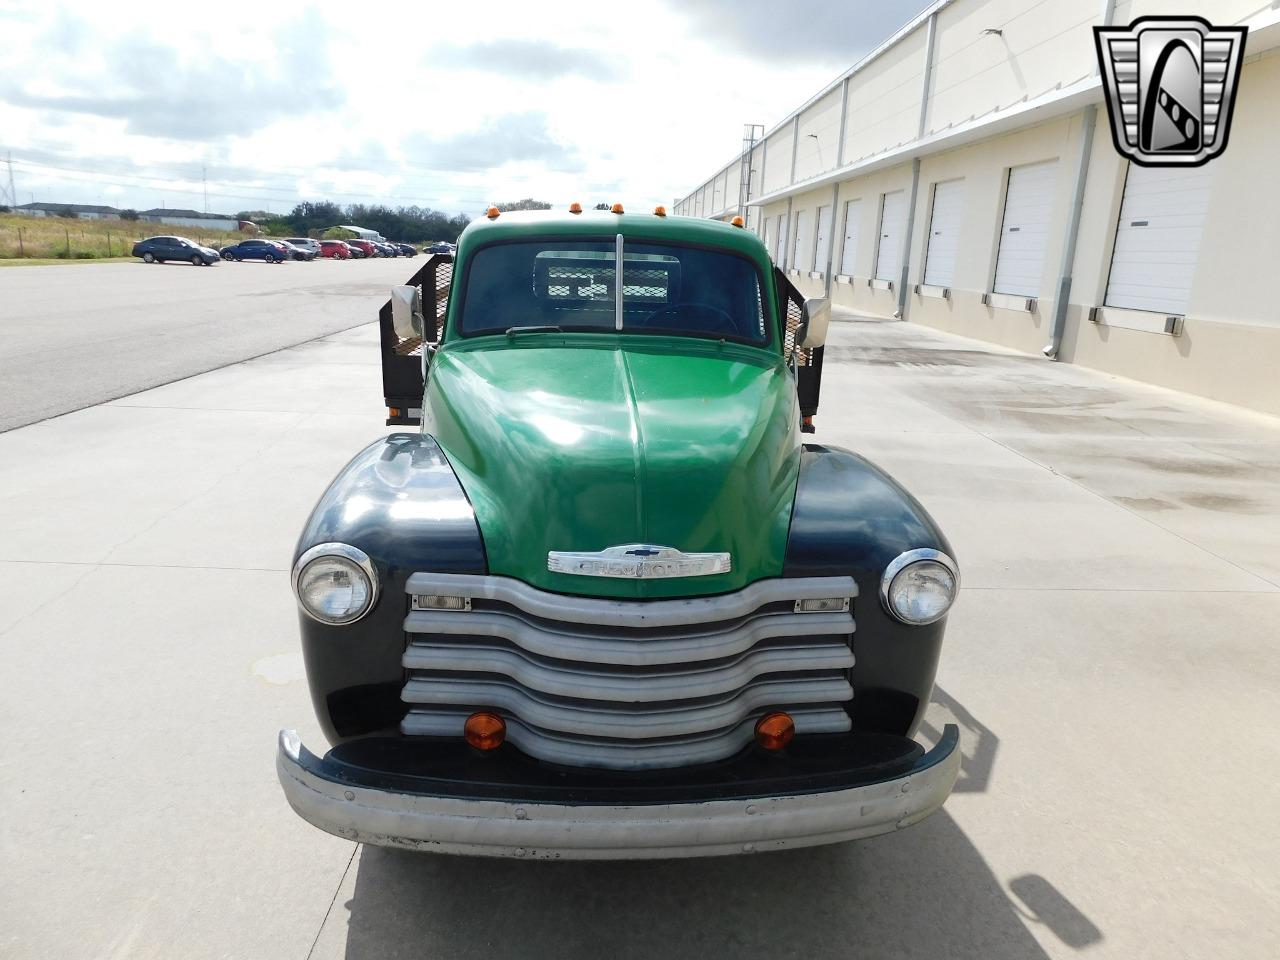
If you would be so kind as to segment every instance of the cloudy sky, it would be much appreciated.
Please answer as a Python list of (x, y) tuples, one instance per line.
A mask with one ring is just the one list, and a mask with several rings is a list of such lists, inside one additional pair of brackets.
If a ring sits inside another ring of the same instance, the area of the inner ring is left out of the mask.
[(240, 4), (22, 3), (0, 0), (0, 161), (11, 151), (18, 198), (135, 207), (204, 207), (204, 174), (210, 211), (287, 210), (300, 199), (418, 205), (473, 214), (490, 202), (531, 196), (556, 203), (620, 200), (641, 206), (682, 196), (740, 149), (744, 122), (775, 123), (924, 8), (927, 0), (634, 0), (625, 4), (593, 2), (376, 2)]

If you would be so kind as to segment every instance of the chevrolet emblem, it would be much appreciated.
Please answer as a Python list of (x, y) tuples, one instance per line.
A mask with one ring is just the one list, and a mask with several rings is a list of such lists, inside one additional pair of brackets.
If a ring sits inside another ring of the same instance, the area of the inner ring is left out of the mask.
[(598, 552), (572, 552), (552, 551), (548, 553), (547, 567), (549, 571), (571, 575), (639, 579), (664, 579), (712, 575), (731, 572), (732, 562), (730, 553), (686, 553), (671, 547), (642, 544), (612, 546)]

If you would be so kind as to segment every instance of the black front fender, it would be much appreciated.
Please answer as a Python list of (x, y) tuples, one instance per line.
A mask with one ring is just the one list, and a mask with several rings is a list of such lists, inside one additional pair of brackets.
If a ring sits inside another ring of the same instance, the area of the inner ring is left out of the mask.
[(407, 610), (406, 580), (412, 573), (422, 571), (480, 574), (488, 572), (483, 542), (470, 503), (442, 451), (432, 436), (396, 432), (366, 447), (338, 474), (314, 508), (298, 542), (293, 561), (317, 544), (337, 542), (357, 547), (370, 557), (379, 580), (379, 593), (373, 608), (356, 623), (338, 626), (322, 624), (299, 612), (307, 676), (318, 719), (331, 743), (396, 727), (405, 710), (399, 695), (403, 682), (404, 620)]
[(911, 549), (932, 548), (954, 558), (949, 543), (923, 506), (889, 475), (861, 456), (839, 448), (807, 444), (803, 450), (784, 567), (786, 577), (854, 576), (860, 591), (855, 603), (854, 666), (852, 670), (853, 700), (849, 709), (856, 728), (911, 736), (919, 724), (932, 691), (946, 619), (922, 626), (909, 626), (895, 619), (885, 609), (879, 597), (880, 579), (891, 560)]

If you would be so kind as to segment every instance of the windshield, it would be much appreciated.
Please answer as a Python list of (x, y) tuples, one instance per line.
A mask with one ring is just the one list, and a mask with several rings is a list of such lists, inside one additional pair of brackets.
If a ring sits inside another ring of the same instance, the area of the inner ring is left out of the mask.
[[(565, 331), (615, 331), (617, 320), (615, 241), (545, 241), (498, 244), (480, 249), (471, 259), (456, 323), (462, 336), (498, 333), (525, 327), (550, 327)], [(747, 259), (722, 250), (630, 241), (624, 245), (622, 288), (622, 333), (659, 333), (734, 340), (764, 346), (769, 340), (762, 305), (760, 279), (756, 267)]]

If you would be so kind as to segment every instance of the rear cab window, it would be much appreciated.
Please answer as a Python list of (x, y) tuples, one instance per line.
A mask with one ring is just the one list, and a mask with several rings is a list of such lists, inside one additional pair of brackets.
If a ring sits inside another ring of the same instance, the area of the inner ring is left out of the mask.
[[(470, 256), (455, 322), (462, 337), (501, 333), (520, 327), (553, 327), (565, 332), (615, 332), (617, 319), (616, 244), (611, 240), (587, 241), (546, 240), (499, 243), (481, 248)], [(762, 301), (762, 279), (754, 262), (728, 250), (629, 239), (623, 243), (622, 334), (659, 334), (728, 340), (766, 347), (771, 340)]]

